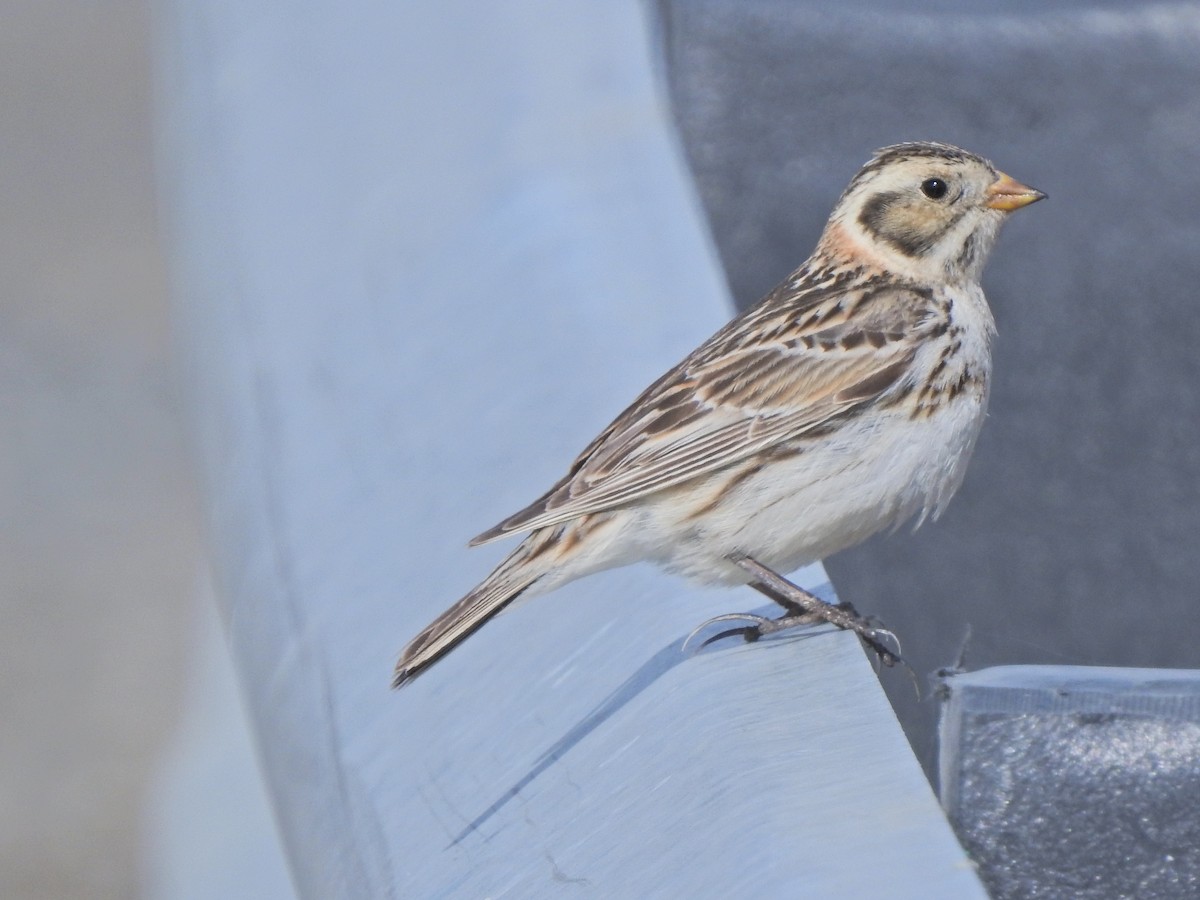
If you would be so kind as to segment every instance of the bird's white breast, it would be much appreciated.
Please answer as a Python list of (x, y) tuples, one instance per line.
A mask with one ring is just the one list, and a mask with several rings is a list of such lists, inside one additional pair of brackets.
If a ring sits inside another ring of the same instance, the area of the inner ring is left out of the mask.
[[(876, 532), (899, 524), (913, 515), (937, 515), (960, 485), (986, 410), (992, 319), (980, 289), (955, 293), (954, 330), (962, 346), (939, 376), (949, 383), (968, 370), (974, 377), (967, 387), (926, 415), (912, 415), (912, 405), (901, 403), (889, 408), (868, 408), (824, 436), (796, 442), (797, 452), (761, 462), (752, 459), (677, 490), (663, 492), (642, 512), (638, 528), (644, 553), (669, 569), (704, 582), (730, 583), (746, 580), (740, 571), (723, 560), (731, 552), (745, 553), (774, 569), (787, 572), (855, 544)], [(932, 371), (942, 351), (936, 341), (921, 349), (913, 366), (919, 380)]]

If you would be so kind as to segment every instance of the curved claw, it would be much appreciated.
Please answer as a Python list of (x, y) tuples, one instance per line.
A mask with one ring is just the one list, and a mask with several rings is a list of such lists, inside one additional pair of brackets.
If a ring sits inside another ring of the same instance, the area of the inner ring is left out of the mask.
[(895, 647), (894, 652), (888, 651), (889, 660), (881, 657), (885, 665), (893, 666), (898, 662), (904, 666), (913, 682), (918, 700), (921, 698), (920, 684), (915, 671), (903, 655), (901, 642), (896, 634), (887, 628), (873, 629), (875, 636), (886, 636)]
[(750, 622), (754, 625), (741, 629), (733, 629), (727, 630), (705, 640), (700, 646), (702, 648), (718, 640), (737, 634), (742, 634), (748, 641), (756, 639), (748, 637), (748, 632), (753, 632), (755, 628), (761, 629), (765, 624), (773, 621), (765, 617), (749, 613), (731, 613), (718, 616), (705, 621), (695, 628), (684, 641), (681, 649), (686, 651), (689, 644), (696, 635), (709, 626), (716, 623), (734, 621)]
[(890, 654), (897, 660), (901, 659), (903, 656), (901, 643), (897, 635), (889, 629), (872, 627), (869, 634), (870, 638), (874, 641), (886, 647), (882, 638), (886, 638), (889, 643), (895, 647), (894, 652), (887, 648)]
[(745, 642), (750, 643), (757, 641), (760, 635), (757, 629), (751, 625), (743, 628), (728, 629), (704, 640), (700, 646), (701, 649), (711, 644), (729, 637), (737, 636), (741, 636)]
[[(891, 630), (880, 628), (867, 628), (857, 632), (864, 643), (876, 656), (880, 664), (890, 668), (898, 661), (903, 661), (899, 651), (899, 640)], [(895, 652), (888, 644), (887, 639), (896, 647)]]
[(872, 615), (863, 617), (863, 621), (871, 628), (887, 634), (894, 639), (896, 638), (895, 634), (891, 631), (879, 617)]
[[(919, 682), (915, 671), (903, 656), (901, 642), (895, 633), (885, 628), (872, 628), (869, 632), (865, 632), (861, 635), (867, 644), (875, 653), (879, 663), (890, 668), (899, 663), (903, 665), (912, 680), (919, 700), (921, 695)], [(887, 646), (883, 639), (888, 640), (894, 646), (894, 650)]]
[(912, 681), (917, 700), (922, 700), (922, 695), (920, 682), (914, 669), (905, 660), (901, 660), (907, 670)]

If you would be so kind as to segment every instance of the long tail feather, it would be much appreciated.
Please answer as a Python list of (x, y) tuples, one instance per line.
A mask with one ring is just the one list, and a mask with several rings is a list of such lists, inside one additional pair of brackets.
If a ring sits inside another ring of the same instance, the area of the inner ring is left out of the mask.
[(398, 689), (416, 677), (465, 640), (534, 584), (545, 571), (545, 567), (534, 562), (548, 544), (544, 536), (536, 533), (528, 538), (479, 585), (443, 613), (405, 646), (398, 661), (392, 685)]

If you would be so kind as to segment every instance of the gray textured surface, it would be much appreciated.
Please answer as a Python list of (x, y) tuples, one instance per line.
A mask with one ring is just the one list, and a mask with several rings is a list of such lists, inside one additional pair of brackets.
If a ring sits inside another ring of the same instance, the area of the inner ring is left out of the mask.
[[(1196, 315), (1200, 265), (1200, 9), (1197, 3), (857, 2), (837, 5), (773, 0), (682, 0), (665, 4), (673, 103), (734, 294), (741, 303), (753, 301), (807, 256), (840, 189), (874, 148), (901, 140), (940, 138), (982, 152), (1011, 174), (1050, 193), (1050, 200), (1014, 218), (1001, 238), (984, 281), (999, 327), (990, 413), (964, 486), (940, 522), (871, 541), (826, 563), (841, 595), (895, 628), (917, 670), (927, 672), (954, 661), (969, 623), (968, 666), (1023, 662), (1189, 667), (1200, 661), (1193, 627), (1200, 570), (1200, 315)], [(934, 709), (897, 681), (889, 692), (926, 767), (932, 770)]]
[(269, 10), (223, 0), (164, 3), (166, 183), (176, 255), (177, 299), (207, 490), (219, 591), (299, 890), (304, 897), (479, 896), (867, 896), (963, 898), (982, 896), (853, 636), (821, 633), (683, 654), (680, 639), (707, 616), (760, 605), (750, 591), (700, 592), (642, 567), (591, 577), (501, 617), (399, 694), (386, 687), (399, 645), (487, 571), (504, 549), (465, 550), (463, 540), (528, 500), (561, 473), (574, 453), (647, 382), (726, 319), (729, 304), (651, 74), (641, 7), (628, 3), (317, 4)]
[(1031, 897), (1080, 900), (1126, 897), (1142, 900), (1191, 900), (1200, 892), (1200, 673), (1168, 670), (1017, 666), (994, 668), (949, 679), (941, 739), (941, 776), (944, 805), (995, 899), (1006, 900)]

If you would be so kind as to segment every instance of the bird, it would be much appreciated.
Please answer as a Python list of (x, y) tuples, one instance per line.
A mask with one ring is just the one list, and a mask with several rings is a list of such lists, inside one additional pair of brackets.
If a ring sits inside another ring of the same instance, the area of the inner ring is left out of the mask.
[(982, 269), (1008, 214), (1047, 196), (998, 170), (988, 159), (949, 144), (919, 140), (878, 149), (840, 194), (811, 257), (757, 303), (738, 315), (652, 384), (581, 452), (564, 476), (537, 500), (471, 540), (472, 547), (528, 531), (526, 538), (480, 583), (404, 646), (392, 682), (398, 689), (429, 668), (514, 601), (543, 594), (588, 574), (645, 560), (706, 586), (748, 584), (783, 607), (778, 619), (735, 612), (709, 622), (746, 621), (735, 632), (750, 640), (774, 631), (822, 621), (853, 630), (889, 665), (898, 658), (886, 639), (892, 634), (846, 604), (826, 604), (783, 575), (913, 519), (937, 518), (960, 485), (983, 421), (988, 400), (994, 319), (980, 284)]

